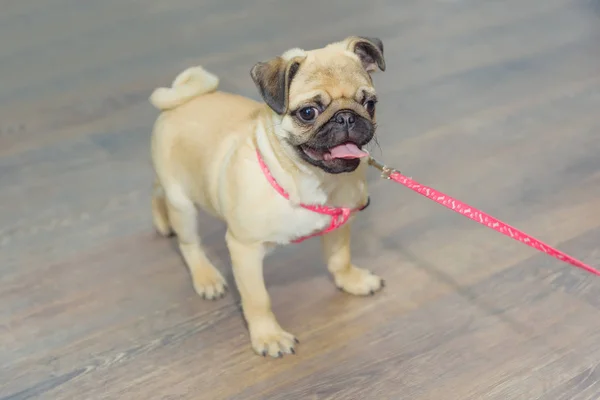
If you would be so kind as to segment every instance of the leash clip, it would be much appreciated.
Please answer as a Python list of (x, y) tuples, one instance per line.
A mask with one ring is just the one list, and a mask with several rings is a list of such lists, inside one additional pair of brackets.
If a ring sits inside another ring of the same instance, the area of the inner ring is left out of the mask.
[(391, 178), (391, 174), (397, 172), (395, 169), (384, 166), (384, 167), (381, 173), (381, 177), (384, 179), (390, 180)]
[(379, 162), (372, 157), (369, 157), (369, 161), (368, 159), (369, 164), (380, 171), (381, 171), (381, 177), (384, 179), (390, 180), (393, 173), (400, 172), (383, 164)]

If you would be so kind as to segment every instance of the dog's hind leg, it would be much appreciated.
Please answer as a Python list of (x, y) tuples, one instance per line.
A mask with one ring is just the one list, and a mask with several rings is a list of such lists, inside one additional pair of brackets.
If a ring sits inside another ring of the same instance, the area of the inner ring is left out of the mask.
[(168, 218), (173, 230), (177, 236), (180, 250), (192, 277), (194, 287), (197, 293), (202, 297), (211, 300), (221, 298), (225, 293), (227, 287), (226, 282), (222, 275), (212, 264), (202, 248), (200, 239), (197, 229), (197, 212), (194, 204), (178, 186), (166, 190), (166, 205), (168, 212)]
[(171, 226), (169, 219), (166, 198), (165, 192), (157, 178), (156, 178), (154, 183), (152, 197), (152, 209), (153, 223), (156, 230), (163, 236), (170, 236), (174, 233)]

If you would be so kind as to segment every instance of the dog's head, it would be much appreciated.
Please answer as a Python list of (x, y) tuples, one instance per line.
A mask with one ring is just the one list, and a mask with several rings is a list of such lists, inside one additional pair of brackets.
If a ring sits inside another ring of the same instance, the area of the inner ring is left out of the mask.
[(375, 113), (377, 98), (370, 74), (377, 70), (385, 71), (382, 41), (376, 38), (350, 37), (343, 41), (331, 44), (323, 48), (310, 51), (293, 49), (269, 61), (257, 63), (251, 70), (251, 76), (266, 104), (279, 116), (281, 121), (277, 131), (279, 137), (294, 149), (299, 158), (329, 173), (351, 172), (359, 166), (361, 157), (368, 155), (361, 149), (372, 140), (375, 133)]

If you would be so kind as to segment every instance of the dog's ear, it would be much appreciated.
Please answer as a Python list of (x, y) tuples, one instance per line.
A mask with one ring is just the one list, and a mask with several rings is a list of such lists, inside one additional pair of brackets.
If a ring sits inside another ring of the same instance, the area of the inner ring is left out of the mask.
[(383, 42), (379, 38), (369, 37), (360, 37), (354, 36), (346, 39), (345, 42), (347, 49), (355, 53), (359, 58), (365, 70), (370, 73), (375, 72), (377, 67), (380, 71), (385, 71), (386, 66), (384, 56)]
[(277, 57), (269, 61), (256, 63), (251, 70), (250, 74), (259, 91), (260, 95), (268, 106), (279, 115), (283, 115), (288, 110), (288, 94), (291, 83), (299, 68), (301, 59), (297, 57), (287, 60), (282, 57)]

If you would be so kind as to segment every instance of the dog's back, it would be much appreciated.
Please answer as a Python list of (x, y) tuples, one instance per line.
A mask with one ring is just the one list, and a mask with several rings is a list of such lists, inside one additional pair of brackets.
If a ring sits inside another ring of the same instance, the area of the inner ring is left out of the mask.
[(209, 198), (213, 188), (215, 177), (222, 176), (216, 170), (223, 167), (225, 157), (238, 144), (239, 140), (250, 136), (248, 120), (263, 107), (262, 103), (234, 94), (217, 91), (219, 78), (200, 67), (192, 67), (178, 75), (170, 88), (156, 88), (150, 97), (151, 104), (162, 112), (155, 122), (152, 139), (152, 157), (159, 187), (177, 186), (196, 202), (211, 209), (212, 202)]

